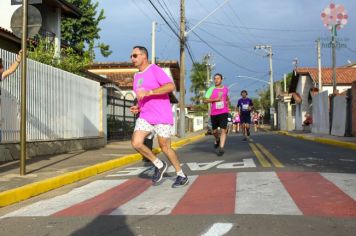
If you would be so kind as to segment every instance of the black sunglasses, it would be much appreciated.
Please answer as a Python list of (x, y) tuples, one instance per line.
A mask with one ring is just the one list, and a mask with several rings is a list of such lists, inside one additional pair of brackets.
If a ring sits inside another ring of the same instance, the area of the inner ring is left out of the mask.
[(130, 58), (134, 57), (132, 58), (137, 58), (139, 56), (137, 55), (141, 55), (143, 54), (132, 54), (131, 53)]

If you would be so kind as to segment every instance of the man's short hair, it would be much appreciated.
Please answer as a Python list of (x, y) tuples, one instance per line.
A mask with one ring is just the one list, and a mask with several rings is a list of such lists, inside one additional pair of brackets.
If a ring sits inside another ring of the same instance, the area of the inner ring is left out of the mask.
[(242, 90), (241, 93), (242, 96), (242, 93), (246, 93), (247, 96), (248, 94), (249, 93), (245, 90)]
[(218, 73), (217, 72), (214, 76), (214, 79), (217, 75), (218, 76), (223, 80), (223, 78), (222, 74)]
[(144, 54), (147, 56), (147, 60), (149, 58), (149, 54), (147, 49), (145, 47), (141, 46), (134, 46), (133, 49), (138, 49)]

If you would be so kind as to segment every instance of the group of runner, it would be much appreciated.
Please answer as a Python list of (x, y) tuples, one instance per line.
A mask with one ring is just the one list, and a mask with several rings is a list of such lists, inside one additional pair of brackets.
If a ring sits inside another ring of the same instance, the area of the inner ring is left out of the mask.
[[(168, 158), (172, 165), (175, 169), (177, 176), (172, 185), (173, 188), (182, 187), (189, 183), (188, 177), (183, 171), (176, 152), (172, 149), (170, 136), (173, 124), (173, 115), (168, 94), (174, 91), (175, 87), (174, 83), (160, 67), (154, 64), (150, 64), (148, 60), (148, 52), (146, 48), (141, 46), (135, 46), (132, 51), (131, 60), (135, 67), (139, 70), (134, 76), (133, 89), (137, 97), (137, 104), (131, 107), (131, 112), (138, 115), (136, 122), (134, 131), (131, 142), (133, 147), (153, 164), (154, 168), (154, 173), (152, 177), (152, 181), (154, 185), (160, 184), (169, 164), (166, 161), (159, 159), (145, 143), (145, 138), (155, 133), (157, 135), (159, 145), (162, 151)], [(214, 75), (214, 86), (210, 87), (206, 92), (204, 102), (211, 104), (210, 114), (214, 139), (214, 146), (219, 156), (224, 155), (224, 148), (227, 136), (228, 119), (231, 124), (233, 118), (229, 112), (229, 91), (227, 87), (222, 84), (223, 80), (222, 74), (218, 73)], [(238, 113), (244, 137), (243, 141), (247, 139), (250, 135), (251, 112), (253, 109), (253, 103), (251, 99), (247, 97), (247, 91), (243, 90), (237, 104), (236, 109)], [(217, 131), (220, 127), (220, 132)]]
[[(229, 111), (229, 104), (230, 102), (228, 94), (229, 92), (227, 87), (222, 84), (223, 77), (220, 73), (214, 74), (214, 85), (209, 88), (206, 93), (204, 103), (211, 103), (210, 110), (210, 116), (212, 129), (212, 133), (215, 139), (214, 142), (214, 146), (217, 150), (217, 155), (222, 156), (224, 153), (224, 148), (229, 127), (228, 128), (229, 118), (232, 123), (232, 118)], [(238, 101), (236, 108), (238, 116), (237, 121), (235, 116), (234, 122), (239, 122), (242, 126), (243, 137), (244, 135), (243, 141), (247, 141), (250, 135), (251, 113), (253, 109), (253, 103), (251, 99), (247, 97), (248, 93), (246, 90), (241, 90), (241, 97)]]
[[(255, 110), (251, 116), (251, 123), (252, 123), (254, 127), (254, 131), (257, 132), (261, 121), (263, 118), (261, 114), (258, 112), (256, 111)], [(230, 115), (233, 117), (232, 120), (232, 126), (231, 131), (232, 129), (235, 133), (239, 133), (240, 131), (241, 120), (240, 119), (240, 115), (237, 111), (234, 115)], [(230, 130), (228, 124), (228, 134)]]

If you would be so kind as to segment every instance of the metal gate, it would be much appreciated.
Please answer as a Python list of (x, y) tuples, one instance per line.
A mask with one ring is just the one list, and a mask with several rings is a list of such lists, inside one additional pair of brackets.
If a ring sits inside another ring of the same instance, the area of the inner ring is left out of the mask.
[(134, 101), (120, 98), (116, 97), (117, 96), (108, 95), (107, 100), (108, 111), (107, 118), (107, 124), (108, 140), (129, 140), (133, 133), (136, 118), (130, 111), (130, 107), (134, 105)]

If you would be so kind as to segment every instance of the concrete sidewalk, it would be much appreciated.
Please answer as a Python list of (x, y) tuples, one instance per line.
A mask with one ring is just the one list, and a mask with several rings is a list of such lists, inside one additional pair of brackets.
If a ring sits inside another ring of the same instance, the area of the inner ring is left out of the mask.
[[(131, 146), (131, 141), (118, 141), (116, 142), (111, 142), (103, 148), (94, 150), (89, 150), (46, 157), (34, 158), (27, 160), (26, 167), (27, 176), (19, 176), (19, 161), (12, 162), (0, 165), (0, 207), (12, 204), (54, 189), (95, 175), (107, 171), (142, 160), (142, 158)], [(204, 137), (205, 135), (205, 130), (198, 132), (187, 134), (185, 138), (181, 139), (177, 137), (172, 137), (172, 146), (177, 148), (184, 145)], [(160, 152), (158, 146), (157, 139), (154, 140), (154, 153)]]

